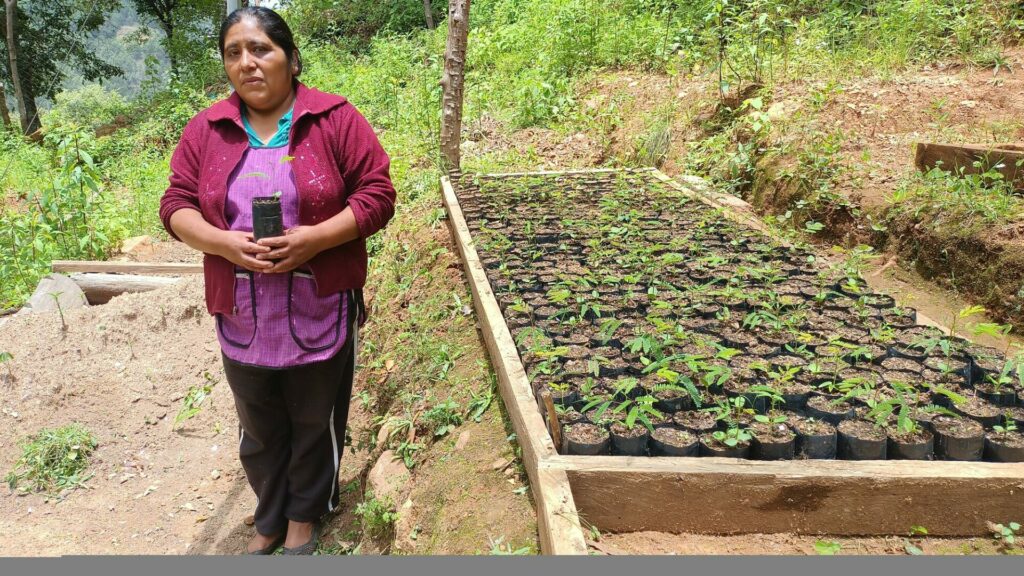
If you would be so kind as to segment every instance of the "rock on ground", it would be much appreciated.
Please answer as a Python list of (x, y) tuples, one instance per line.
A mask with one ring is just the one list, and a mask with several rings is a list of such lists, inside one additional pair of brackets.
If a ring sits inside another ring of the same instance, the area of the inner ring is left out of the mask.
[(53, 312), (58, 311), (58, 307), (63, 312), (89, 305), (83, 291), (75, 282), (65, 275), (54, 273), (41, 279), (35, 291), (26, 304), (26, 308), (32, 312)]
[(396, 507), (400, 501), (400, 497), (410, 479), (410, 474), (403, 461), (390, 449), (382, 453), (367, 476), (367, 484), (374, 497), (382, 501), (388, 499)]

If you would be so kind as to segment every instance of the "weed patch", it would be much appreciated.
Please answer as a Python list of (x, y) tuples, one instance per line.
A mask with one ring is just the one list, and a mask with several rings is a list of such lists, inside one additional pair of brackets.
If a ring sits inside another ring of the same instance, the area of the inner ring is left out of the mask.
[(73, 424), (55, 429), (44, 429), (29, 438), (22, 446), (22, 454), (11, 471), (6, 475), (5, 479), (11, 489), (17, 489), (24, 492), (33, 491), (57, 495), (66, 490), (82, 487), (91, 476), (87, 471), (89, 463), (89, 457), (98, 444), (95, 437), (81, 425)]

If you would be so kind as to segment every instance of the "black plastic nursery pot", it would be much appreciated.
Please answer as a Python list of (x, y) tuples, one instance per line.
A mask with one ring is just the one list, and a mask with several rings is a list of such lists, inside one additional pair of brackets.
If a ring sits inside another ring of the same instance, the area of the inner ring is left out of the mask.
[(838, 442), (837, 452), (840, 459), (853, 460), (886, 460), (888, 440), (886, 433), (869, 422), (861, 420), (845, 420), (837, 426)]
[(650, 437), (649, 445), (651, 455), (659, 456), (695, 457), (699, 455), (699, 437), (688, 430), (673, 426), (656, 428)]
[(717, 441), (709, 434), (700, 437), (700, 456), (739, 458), (744, 459), (748, 458), (750, 453), (750, 442), (737, 444), (736, 446), (730, 447)]
[(783, 399), (783, 403), (782, 407), (786, 410), (793, 411), (800, 411), (805, 409), (808, 400), (811, 394), (811, 391), (808, 386), (806, 389), (800, 388), (787, 389), (782, 391), (781, 395)]
[(837, 397), (817, 394), (811, 396), (807, 402), (805, 411), (808, 416), (828, 423), (837, 426), (842, 422), (855, 416), (855, 408), (847, 402), (833, 402)]
[(609, 432), (605, 428), (589, 423), (581, 422), (569, 426), (564, 430), (566, 450), (569, 455), (603, 455), (609, 452), (611, 440)]
[(682, 410), (686, 410), (692, 407), (692, 399), (687, 395), (671, 391), (671, 394), (660, 392), (653, 394), (657, 400), (655, 404), (655, 409), (665, 412), (674, 413)]
[(835, 427), (827, 422), (816, 420), (799, 419), (792, 422), (792, 426), (796, 433), (796, 446), (797, 454), (808, 459), (835, 459), (837, 455), (837, 433)]
[(282, 210), (279, 197), (273, 196), (268, 197), (256, 197), (252, 199), (253, 229), (253, 236), (255, 240), (270, 237), (282, 236), (284, 234)]
[(992, 386), (980, 383), (975, 386), (975, 392), (978, 397), (983, 399), (994, 405), (1006, 407), (1017, 405), (1017, 393), (1012, 389), (1004, 387), (997, 390)]
[(616, 422), (610, 426), (610, 432), (613, 454), (621, 455), (640, 456), (645, 455), (650, 437), (650, 432), (641, 424), (637, 423), (631, 428), (627, 428), (624, 423)]
[(990, 428), (995, 425), (1002, 423), (1003, 419), (1003, 412), (1000, 407), (989, 402), (978, 396), (967, 396), (967, 402), (959, 404), (955, 404), (951, 406), (952, 411), (976, 421), (982, 426), (986, 428)]
[(985, 439), (984, 458), (989, 461), (996, 462), (1024, 462), (1024, 435), (1019, 432), (1009, 432), (1005, 433), (991, 432), (986, 435)]
[(692, 411), (680, 411), (675, 414), (673, 420), (676, 425), (699, 436), (716, 430), (718, 426), (718, 422), (711, 413), (707, 412), (691, 410)]
[(887, 458), (895, 460), (932, 460), (934, 455), (934, 435), (927, 430), (921, 429), (909, 434), (890, 433), (888, 438), (887, 453)]
[(580, 399), (580, 397), (577, 390), (573, 389), (557, 390), (549, 388), (549, 392), (551, 396), (553, 404), (568, 407), (575, 405)]
[(751, 428), (753, 435), (750, 446), (750, 458), (757, 460), (790, 460), (795, 457), (796, 445), (796, 435), (786, 424), (768, 424), (756, 423)]
[(935, 454), (937, 459), (965, 461), (978, 461), (982, 459), (985, 445), (985, 429), (977, 422), (969, 419), (940, 416), (932, 420), (932, 425), (935, 436)]

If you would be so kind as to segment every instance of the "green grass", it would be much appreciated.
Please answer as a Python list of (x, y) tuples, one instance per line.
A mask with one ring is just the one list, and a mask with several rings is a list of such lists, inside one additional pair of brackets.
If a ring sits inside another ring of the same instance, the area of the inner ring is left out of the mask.
[(392, 531), (398, 519), (398, 514), (395, 510), (395, 506), (389, 498), (379, 499), (370, 492), (366, 492), (364, 500), (356, 505), (354, 513), (360, 520), (363, 532), (373, 537), (378, 537), (386, 535)]
[(943, 230), (945, 234), (961, 237), (967, 237), (986, 227), (1016, 221), (1024, 217), (1024, 203), (1021, 198), (1013, 193), (1012, 186), (994, 171), (982, 174), (958, 175), (935, 168), (924, 174), (913, 174), (901, 182), (889, 199), (890, 205), (886, 215), (889, 220), (904, 219), (923, 223), (932, 229)]
[(97, 441), (91, 433), (79, 424), (71, 424), (55, 429), (44, 429), (27, 439), (22, 446), (22, 454), (11, 471), (4, 477), (11, 489), (16, 489), (24, 492), (33, 491), (57, 495), (66, 490), (82, 486), (92, 475), (88, 473), (89, 457), (97, 445)]

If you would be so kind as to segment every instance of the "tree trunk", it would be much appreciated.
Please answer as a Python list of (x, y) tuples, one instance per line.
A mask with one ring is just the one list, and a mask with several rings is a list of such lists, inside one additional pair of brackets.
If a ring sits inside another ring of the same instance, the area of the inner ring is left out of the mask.
[(442, 122), (440, 138), (440, 144), (447, 170), (459, 170), (462, 116), (464, 88), (464, 69), (468, 40), (470, 0), (450, 0), (449, 6), (447, 47), (445, 53), (444, 70), (441, 83), (443, 89), (442, 106)]
[(169, 16), (167, 20), (160, 20), (160, 25), (165, 33), (166, 45), (165, 47), (170, 65), (173, 78), (178, 78), (179, 66), (176, 55), (176, 50), (174, 46), (174, 25)]
[(428, 29), (433, 30), (435, 29), (435, 24), (433, 19), (432, 8), (431, 0), (423, 0), (424, 9), (426, 25)]
[(16, 29), (16, 22), (17, 0), (5, 0), (6, 20), (6, 39), (8, 50), (12, 85), (17, 103), (23, 134), (27, 135), (35, 130), (30, 130), (35, 114), (35, 106), (33, 101), (30, 106), (26, 99), (21, 82), (17, 60)]
[(9, 131), (11, 128), (11, 121), (6, 100), (6, 88), (2, 81), (0, 81), (0, 115), (2, 118), (4, 129)]

